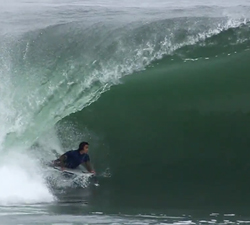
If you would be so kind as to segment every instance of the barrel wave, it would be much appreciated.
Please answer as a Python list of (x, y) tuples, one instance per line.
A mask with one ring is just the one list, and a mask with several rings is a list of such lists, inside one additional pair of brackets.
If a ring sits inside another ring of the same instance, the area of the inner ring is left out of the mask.
[[(129, 190), (136, 195), (150, 196), (158, 191), (166, 194), (157, 196), (164, 201), (170, 198), (168, 194), (170, 190), (177, 195), (183, 192), (181, 185), (195, 184), (204, 185), (208, 197), (224, 191), (214, 186), (212, 191), (207, 185), (220, 183), (227, 187), (229, 193), (246, 183), (250, 167), (248, 156), (250, 129), (248, 125), (250, 121), (250, 88), (249, 66), (250, 52), (250, 25), (247, 18), (233, 19), (226, 17), (181, 17), (177, 18), (159, 19), (154, 18), (137, 20), (105, 21), (96, 23), (92, 21), (74, 21), (1, 36), (0, 79), (1, 109), (0, 150), (4, 152), (19, 148), (24, 152), (31, 154), (38, 154), (41, 160), (49, 160), (53, 158), (52, 149), (56, 148), (62, 152), (69, 148), (75, 148), (82, 139), (89, 141), (92, 149), (91, 156), (96, 169), (102, 173), (109, 169), (110, 178), (103, 178), (103, 182), (111, 188), (117, 187), (122, 192)], [(197, 190), (191, 188), (193, 195)]]

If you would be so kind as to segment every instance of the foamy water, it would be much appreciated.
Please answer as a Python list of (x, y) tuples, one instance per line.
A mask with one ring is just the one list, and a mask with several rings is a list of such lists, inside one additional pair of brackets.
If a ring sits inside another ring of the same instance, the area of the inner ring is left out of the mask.
[(46, 184), (45, 180), (42, 175), (41, 171), (39, 169), (39, 165), (36, 165), (35, 160), (30, 157), (28, 157), (24, 154), (16, 153), (6, 154), (2, 159), (0, 165), (0, 205), (7, 205), (26, 204), (46, 202), (53, 202), (54, 198)]

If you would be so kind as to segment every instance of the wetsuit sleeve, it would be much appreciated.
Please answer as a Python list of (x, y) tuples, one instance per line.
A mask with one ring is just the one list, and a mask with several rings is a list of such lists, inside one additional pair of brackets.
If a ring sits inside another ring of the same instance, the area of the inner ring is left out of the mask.
[(70, 151), (69, 151), (65, 153), (63, 154), (68, 157), (72, 154), (72, 150)]
[(85, 157), (84, 157), (82, 162), (86, 162), (90, 161), (90, 158), (88, 154), (86, 154)]

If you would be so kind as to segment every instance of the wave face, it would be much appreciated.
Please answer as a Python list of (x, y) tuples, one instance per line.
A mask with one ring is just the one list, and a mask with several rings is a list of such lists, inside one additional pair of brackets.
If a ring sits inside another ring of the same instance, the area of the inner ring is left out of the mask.
[[(58, 124), (59, 129), (68, 123), (76, 127), (80, 132), (87, 128), (92, 131), (93, 157), (97, 167), (102, 170), (106, 167), (110, 168), (112, 186), (117, 186), (119, 191), (125, 195), (127, 190), (134, 196), (144, 195), (153, 205), (154, 200), (150, 200), (150, 196), (154, 196), (158, 203), (171, 202), (179, 202), (187, 197), (194, 202), (216, 202), (220, 200), (232, 203), (232, 198), (242, 202), (250, 200), (247, 188), (249, 182), (246, 181), (249, 174), (249, 162), (248, 158), (250, 129), (248, 125), (250, 108), (248, 100), (250, 96), (249, 85), (249, 76), (250, 40), (246, 38), (249, 33), (249, 23), (234, 28), (230, 28), (196, 43), (180, 47), (171, 54), (153, 62), (144, 70), (125, 77), (121, 80), (122, 84), (114, 86), (97, 101), (85, 109), (69, 116)], [(68, 132), (59, 132), (62, 139), (66, 136)], [(141, 202), (148, 202), (142, 197)], [(184, 184), (185, 189), (180, 188)]]
[[(69, 148), (75, 148), (83, 138), (90, 140), (93, 150), (92, 155), (96, 168), (102, 171), (109, 166), (113, 183), (127, 185), (132, 182), (138, 185), (157, 186), (154, 182), (164, 179), (165, 186), (169, 180), (188, 181), (230, 180), (246, 176), (248, 167), (247, 156), (249, 130), (247, 124), (249, 117), (249, 72), (250, 26), (247, 14), (249, 6), (232, 8), (222, 7), (192, 7), (186, 10), (176, 8), (168, 10), (168, 16), (157, 6), (150, 12), (145, 5), (139, 9), (132, 8), (114, 9), (96, 8), (97, 16), (93, 11), (92, 5), (78, 6), (78, 12), (72, 4), (69, 12), (65, 12), (65, 4), (54, 8), (55, 20), (51, 19), (51, 12), (44, 9), (48, 16), (47, 21), (39, 20), (36, 11), (30, 14), (38, 23), (32, 27), (28, 22), (29, 11), (19, 27), (13, 25), (16, 29), (12, 30), (5, 24), (0, 31), (0, 94), (1, 98), (0, 107), (0, 151), (7, 155), (18, 150), (29, 158), (24, 160), (32, 163), (36, 157), (47, 160), (54, 158), (51, 149), (55, 149), (61, 152)], [(38, 190), (33, 182), (43, 189), (38, 194), (41, 198), (26, 197), (40, 201), (46, 197), (47, 201), (52, 201), (53, 197), (40, 175), (27, 181), (26, 176), (29, 172), (28, 164), (23, 171), (23, 180), (31, 189)], [(0, 170), (7, 176), (8, 164), (2, 159)], [(201, 16), (208, 8), (212, 11)], [(84, 11), (86, 16), (80, 17)]]
[[(238, 179), (247, 175), (248, 161), (247, 157), (249, 143), (248, 136), (250, 131), (248, 126), (250, 106), (248, 102), (249, 96), (249, 50), (250, 42), (247, 40), (239, 43), (238, 34), (249, 33), (249, 24), (227, 30), (196, 44), (184, 46), (177, 50), (171, 55), (153, 63), (143, 71), (124, 78), (121, 85), (113, 87), (98, 100), (87, 108), (66, 118), (77, 126), (80, 131), (87, 127), (103, 138), (101, 142), (108, 146), (103, 148), (109, 153), (105, 160), (109, 161), (113, 175), (122, 180), (133, 179), (139, 182), (148, 181), (148, 177), (142, 176), (145, 172), (156, 179), (168, 178), (180, 180), (205, 181), (220, 179), (230, 180), (233, 178)], [(138, 172), (142, 179), (138, 180)], [(103, 145), (98, 151), (102, 151)]]

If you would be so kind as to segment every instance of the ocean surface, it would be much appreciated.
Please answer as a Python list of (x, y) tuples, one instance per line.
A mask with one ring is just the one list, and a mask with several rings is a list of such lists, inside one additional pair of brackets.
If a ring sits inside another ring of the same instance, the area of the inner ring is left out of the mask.
[[(119, 224), (134, 224), (139, 225), (154, 224), (250, 224), (250, 0), (224, 1), (184, 0), (180, 1), (164, 0), (127, 1), (101, 0), (29, 0), (0, 0), (0, 225), (44, 224), (48, 225)], [(81, 141), (88, 141), (91, 161), (96, 171), (99, 186), (95, 186), (88, 176), (70, 179), (45, 165), (67, 150), (76, 149)]]

